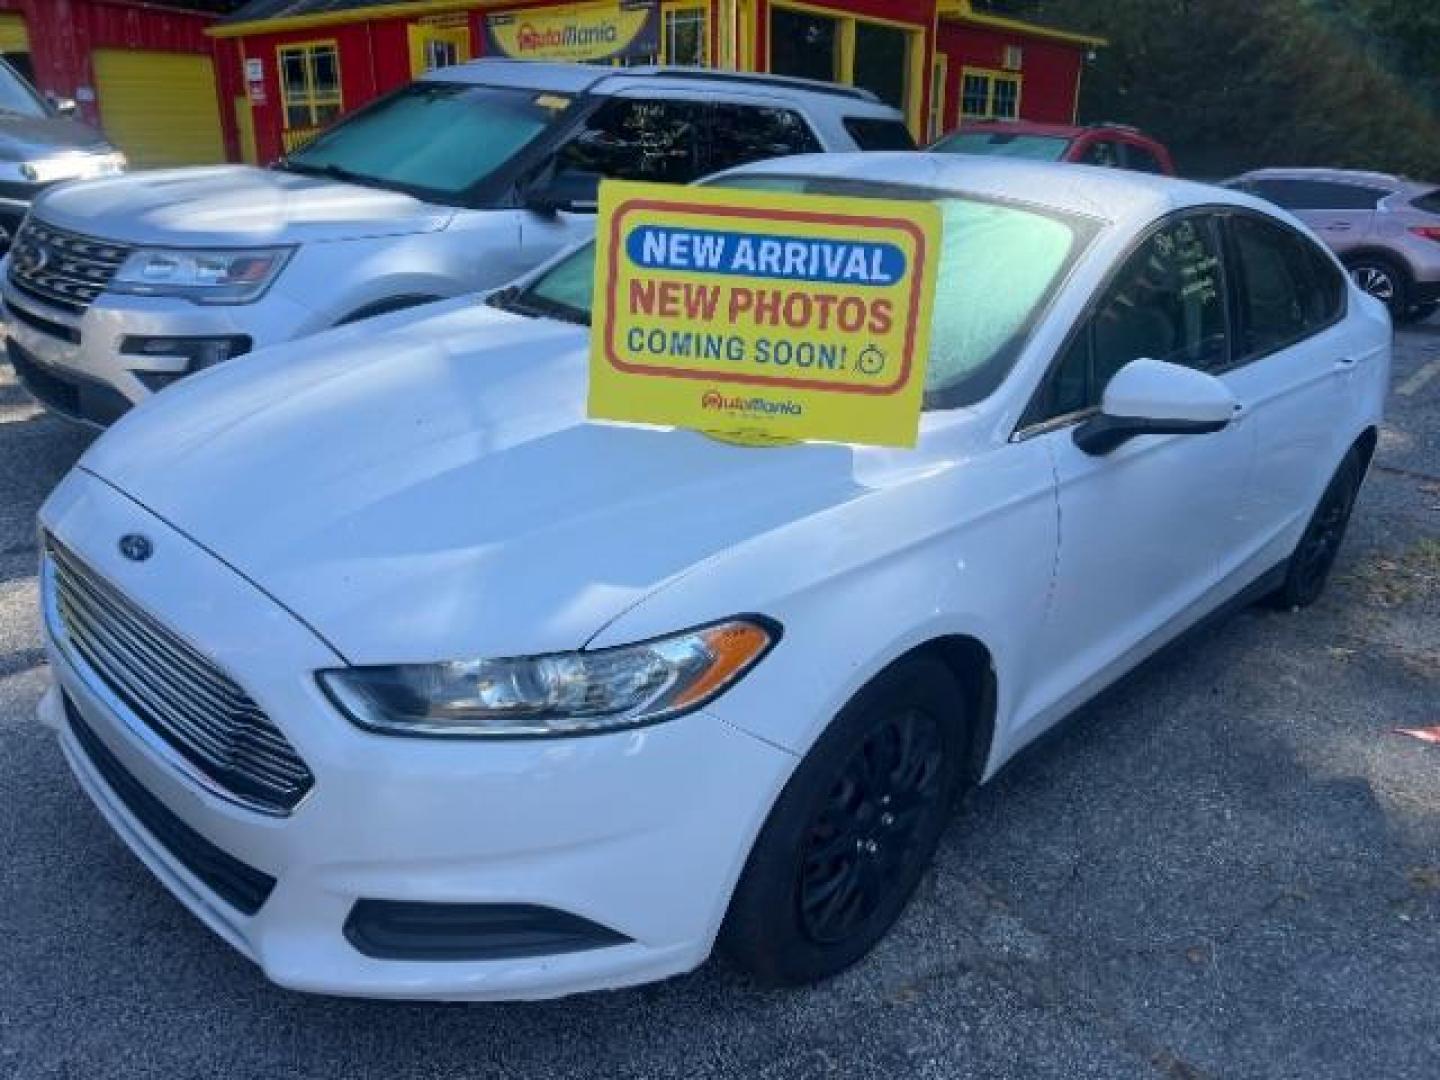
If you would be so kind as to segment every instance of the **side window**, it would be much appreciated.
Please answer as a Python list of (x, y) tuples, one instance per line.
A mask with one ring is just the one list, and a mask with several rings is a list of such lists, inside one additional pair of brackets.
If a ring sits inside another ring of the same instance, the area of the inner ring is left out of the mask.
[(1287, 228), (1245, 215), (1238, 215), (1231, 220), (1237, 275), (1239, 352), (1246, 357), (1266, 354), (1299, 340), (1329, 324), (1338, 314), (1343, 298), (1338, 272), (1305, 238)]
[(704, 105), (687, 101), (632, 100), (616, 98), (601, 106), (557, 153), (557, 172), (576, 171), (623, 179), (685, 184), (702, 173), (697, 160), (697, 145)]
[(1126, 167), (1132, 170), (1156, 174), (1164, 174), (1165, 170), (1157, 156), (1149, 149), (1138, 144), (1126, 143), (1125, 148)]
[(1104, 139), (1097, 139), (1087, 145), (1078, 161), (1083, 164), (1104, 167), (1119, 167), (1121, 163), (1119, 153), (1118, 144), (1110, 140)]
[(1374, 210), (1378, 202), (1390, 193), (1382, 189), (1340, 182), (1294, 179), (1265, 178), (1255, 181), (1256, 193), (1279, 206), (1293, 210)]
[(916, 143), (903, 121), (857, 117), (846, 117), (842, 123), (860, 151), (899, 151), (916, 149)]
[(799, 113), (788, 109), (730, 104), (718, 104), (712, 107), (705, 171), (712, 172), (764, 159), (821, 151), (822, 147), (808, 124)]
[(1036, 422), (1100, 405), (1106, 384), (1120, 368), (1136, 359), (1150, 358), (1207, 370), (1223, 367), (1229, 358), (1226, 309), (1218, 238), (1214, 221), (1209, 216), (1193, 216), (1171, 222), (1148, 238), (1120, 269), (1073, 338), (1051, 374), (1038, 410), (1026, 422)]

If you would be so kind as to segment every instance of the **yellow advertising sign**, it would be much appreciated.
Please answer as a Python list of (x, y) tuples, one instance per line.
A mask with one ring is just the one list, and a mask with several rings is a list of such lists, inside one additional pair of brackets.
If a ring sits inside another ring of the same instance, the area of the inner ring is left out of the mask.
[(658, 51), (658, 10), (653, 2), (608, 2), (555, 9), (528, 9), (486, 15), (484, 22), (488, 54), (526, 60), (571, 61), (595, 61), (630, 55), (650, 56)]
[(812, 440), (913, 447), (918, 434), (941, 226), (940, 209), (928, 202), (803, 195), (606, 181), (600, 191), (588, 414), (593, 418), (681, 426), (752, 444)]

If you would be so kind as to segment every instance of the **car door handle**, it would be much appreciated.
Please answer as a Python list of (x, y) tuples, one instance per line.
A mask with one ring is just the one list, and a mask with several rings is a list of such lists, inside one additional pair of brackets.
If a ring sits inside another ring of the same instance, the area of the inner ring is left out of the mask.
[(1353, 354), (1339, 357), (1334, 364), (1338, 367), (1343, 368), (1353, 367), (1357, 362), (1359, 357)]
[(1348, 222), (1338, 222), (1330, 224), (1325, 227), (1328, 231), (1335, 231), (1340, 232), (1352, 230), (1352, 224)]

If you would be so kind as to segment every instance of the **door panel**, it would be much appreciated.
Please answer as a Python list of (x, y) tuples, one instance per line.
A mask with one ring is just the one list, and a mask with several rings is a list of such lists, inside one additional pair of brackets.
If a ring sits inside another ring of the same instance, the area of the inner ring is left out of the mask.
[(1277, 223), (1249, 215), (1235, 215), (1228, 223), (1237, 313), (1237, 340), (1242, 363), (1224, 377), (1256, 428), (1256, 464), (1246, 495), (1247, 515), (1252, 525), (1247, 542), (1231, 552), (1230, 569), (1253, 575), (1288, 556), (1344, 449), (1335, 419), (1346, 414), (1360, 348), (1341, 321), (1347, 287), (1339, 270), (1309, 239)]

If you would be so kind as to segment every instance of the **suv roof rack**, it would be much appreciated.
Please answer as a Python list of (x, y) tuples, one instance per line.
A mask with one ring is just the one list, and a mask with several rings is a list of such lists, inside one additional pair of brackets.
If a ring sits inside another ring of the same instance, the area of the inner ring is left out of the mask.
[(742, 83), (749, 85), (772, 86), (848, 98), (872, 104), (883, 104), (877, 95), (868, 89), (803, 78), (762, 73), (738, 72), (695, 67), (658, 65), (639, 65), (634, 67), (620, 68), (606, 72), (605, 78), (623, 78), (629, 76), (659, 77)]

